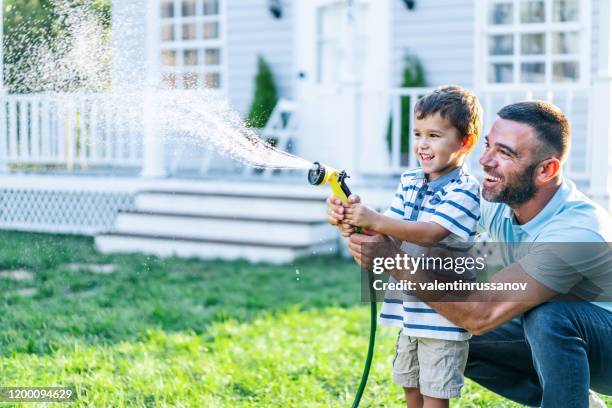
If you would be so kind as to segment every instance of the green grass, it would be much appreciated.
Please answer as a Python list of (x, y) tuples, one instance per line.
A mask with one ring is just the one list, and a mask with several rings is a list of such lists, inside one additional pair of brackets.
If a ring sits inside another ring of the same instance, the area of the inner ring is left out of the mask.
[[(0, 232), (0, 270), (26, 269), (34, 273), (33, 281), (0, 280), (0, 369), (3, 386), (75, 385), (79, 395), (77, 406), (143, 406), (260, 407), (349, 406), (360, 377), (367, 344), (368, 308), (359, 301), (359, 274), (353, 263), (344, 260), (321, 257), (298, 261), (287, 266), (251, 265), (245, 262), (204, 262), (196, 260), (160, 259), (140, 255), (108, 256), (96, 253), (91, 238)], [(362, 406), (403, 406), (402, 391), (389, 381), (395, 331), (380, 327), (373, 368)], [(517, 406), (467, 380), (463, 399), (452, 401), (456, 407), (513, 407)], [(68, 263), (116, 264), (118, 270), (108, 275), (69, 269)], [(37, 294), (32, 297), (17, 296), (14, 292), (24, 288), (37, 288)]]

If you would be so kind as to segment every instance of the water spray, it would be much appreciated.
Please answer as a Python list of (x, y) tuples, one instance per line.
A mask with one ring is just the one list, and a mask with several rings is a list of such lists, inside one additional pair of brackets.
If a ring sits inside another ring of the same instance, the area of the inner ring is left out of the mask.
[[(314, 162), (308, 173), (308, 180), (311, 185), (322, 185), (326, 183), (330, 185), (333, 195), (340, 199), (344, 205), (349, 205), (349, 198), (351, 192), (345, 181), (350, 176), (344, 171), (339, 171), (331, 167), (322, 165), (318, 162)], [(366, 386), (373, 357), (376, 333), (377, 317), (377, 309), (376, 296), (373, 286), (373, 279), (372, 272), (368, 271), (368, 280), (370, 296), (370, 333), (368, 346), (368, 350), (360, 383), (351, 408), (358, 408), (362, 396)], [(360, 227), (355, 227), (355, 232), (361, 232)]]

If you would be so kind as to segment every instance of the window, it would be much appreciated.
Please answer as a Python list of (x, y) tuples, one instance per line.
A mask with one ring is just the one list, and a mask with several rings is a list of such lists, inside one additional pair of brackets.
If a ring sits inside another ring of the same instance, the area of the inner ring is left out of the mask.
[(197, 89), (205, 87), (219, 89), (225, 88), (223, 72), (223, 40), (222, 0), (160, 0), (160, 48), (161, 80), (166, 87), (172, 89)]
[(584, 6), (587, 2), (579, 0), (486, 0), (485, 11), (476, 23), (484, 28), (484, 44), (480, 47), (484, 71), (478, 80), (490, 85), (503, 84), (540, 84), (575, 83), (583, 81), (588, 73), (589, 45), (588, 12)]

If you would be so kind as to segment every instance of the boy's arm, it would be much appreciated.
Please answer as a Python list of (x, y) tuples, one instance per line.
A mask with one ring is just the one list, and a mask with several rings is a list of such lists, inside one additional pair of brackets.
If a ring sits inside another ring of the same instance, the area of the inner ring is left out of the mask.
[(419, 245), (430, 245), (438, 243), (448, 236), (451, 232), (434, 222), (412, 221), (397, 220), (377, 213), (376, 220), (370, 229), (375, 232), (389, 236), (402, 241), (407, 241)]
[(398, 240), (410, 242), (419, 245), (427, 245), (436, 244), (448, 236), (451, 232), (438, 224), (433, 222), (409, 221), (396, 219), (380, 214), (373, 210), (359, 203), (352, 205), (344, 210), (344, 216), (346, 221), (352, 225), (357, 225), (375, 232), (392, 237)]

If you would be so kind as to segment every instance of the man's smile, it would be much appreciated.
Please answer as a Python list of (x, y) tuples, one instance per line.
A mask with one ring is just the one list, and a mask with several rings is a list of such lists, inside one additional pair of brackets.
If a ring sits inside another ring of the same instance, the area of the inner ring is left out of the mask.
[(489, 172), (485, 171), (484, 176), (484, 180), (483, 184), (486, 186), (491, 187), (502, 181), (502, 178), (493, 174)]

